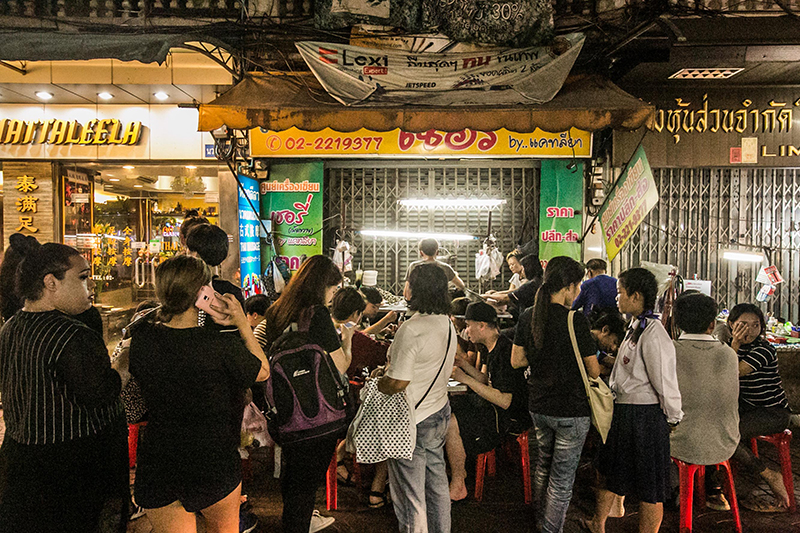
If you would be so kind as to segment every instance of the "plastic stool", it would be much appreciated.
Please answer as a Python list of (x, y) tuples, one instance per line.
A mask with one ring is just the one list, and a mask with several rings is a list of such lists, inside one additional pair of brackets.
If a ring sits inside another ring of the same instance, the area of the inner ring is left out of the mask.
[[(326, 472), (326, 510), (337, 510), (338, 506), (338, 486), (337, 469), (338, 463), (336, 450)], [(360, 486), (360, 470), (353, 454), (353, 479), (356, 486)]]
[(755, 456), (758, 457), (758, 440), (773, 444), (777, 449), (781, 466), (783, 482), (790, 499), (790, 512), (796, 512), (796, 503), (794, 495), (794, 487), (791, 462), (790, 448), (790, 444), (792, 437), (792, 433), (788, 428), (782, 432), (770, 435), (761, 436), (751, 439), (751, 448)]
[[(692, 532), (692, 513), (695, 479), (695, 473), (697, 473), (698, 499), (701, 505), (705, 506), (705, 466), (688, 463), (672, 458), (673, 462), (678, 466), (680, 479), (680, 533)], [(729, 461), (725, 461), (716, 465), (723, 468), (726, 474), (724, 487), (734, 516), (734, 522), (736, 533), (742, 533), (742, 528), (732, 473)]]
[(140, 429), (148, 424), (146, 421), (144, 422), (140, 422), (128, 425), (128, 429), (129, 433), (128, 437), (129, 467), (132, 469), (136, 465), (138, 445)]
[[(483, 496), (485, 475), (495, 476), (496, 467), (496, 459), (495, 449), (477, 456), (475, 488), (474, 496), (477, 501), (482, 501)], [(529, 438), (528, 431), (523, 431), (516, 439), (520, 449), (521, 466), (523, 479), (523, 486), (524, 500), (525, 504), (530, 504), (532, 500), (530, 471)]]

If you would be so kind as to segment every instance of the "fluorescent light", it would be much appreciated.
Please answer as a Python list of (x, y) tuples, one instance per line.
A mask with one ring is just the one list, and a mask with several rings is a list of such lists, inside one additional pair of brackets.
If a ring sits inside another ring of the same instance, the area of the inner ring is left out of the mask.
[(600, 247), (587, 247), (587, 251), (596, 252), (602, 252), (602, 248)]
[(110, 100), (114, 98), (114, 95), (108, 92), (101, 92), (96, 95), (101, 99), (104, 100)]
[(739, 250), (723, 250), (722, 257), (724, 259), (732, 261), (748, 262), (759, 263), (764, 261), (765, 258), (762, 252), (750, 252)]
[(135, 169), (135, 167), (131, 165), (126, 165), (122, 167), (122, 168), (126, 170), (131, 170)]
[(54, 94), (44, 91), (40, 91), (35, 93), (37, 97), (43, 100), (47, 101), (53, 98)]
[(136, 184), (133, 186), (136, 188), (142, 188), (143, 186), (144, 185)]
[(186, 164), (185, 169), (192, 170), (197, 169), (197, 166), (193, 165), (187, 165)]
[(169, 98), (168, 94), (162, 91), (161, 91), (154, 93), (153, 97), (154, 96), (157, 99), (161, 101), (165, 101)]
[(402, 238), (413, 239), (419, 239), (432, 238), (443, 241), (477, 240), (478, 237), (466, 234), (438, 233), (410, 232), (406, 231), (377, 230), (363, 230), (359, 232), (364, 236), (391, 238), (404, 239)]
[(118, 182), (121, 180), (118, 178), (109, 178), (108, 180), (112, 182)]
[(405, 207), (427, 209), (455, 209), (459, 208), (490, 209), (497, 207), (506, 203), (506, 199), (465, 199), (408, 199), (398, 200), (399, 204)]

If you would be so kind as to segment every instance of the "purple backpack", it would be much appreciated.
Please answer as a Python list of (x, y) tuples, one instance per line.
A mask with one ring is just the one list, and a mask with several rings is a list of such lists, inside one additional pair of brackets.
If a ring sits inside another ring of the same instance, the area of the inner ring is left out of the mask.
[(263, 390), (267, 408), (264, 413), (268, 419), (268, 428), (271, 436), (280, 445), (295, 443), (326, 435), (338, 434), (345, 435), (348, 423), (346, 416), (347, 400), (345, 387), (329, 354), (320, 346), (310, 340), (309, 331), (310, 315), (306, 313), (300, 324), (292, 323), (270, 347), (268, 356), (271, 372)]

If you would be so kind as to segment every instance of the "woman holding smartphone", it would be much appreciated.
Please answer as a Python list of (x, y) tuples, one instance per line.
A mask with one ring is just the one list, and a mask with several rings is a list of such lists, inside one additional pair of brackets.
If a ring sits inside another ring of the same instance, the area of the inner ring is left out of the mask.
[(198, 296), (211, 280), (211, 270), (201, 259), (180, 255), (164, 261), (156, 270), (156, 294), (160, 303), (159, 322), (142, 324), (133, 332), (130, 350), (130, 371), (139, 383), (149, 411), (149, 421), (138, 452), (138, 466), (134, 492), (135, 501), (146, 510), (149, 519), (157, 532), (195, 532), (195, 513), (203, 514), (207, 531), (215, 533), (235, 533), (239, 531), (239, 508), (241, 488), (241, 463), (238, 451), (244, 393), (254, 382), (267, 380), (270, 369), (265, 356), (254, 336), (241, 306), (232, 294), (218, 295), (210, 301), (219, 313), (214, 320), (222, 325), (236, 326), (241, 338), (198, 326)]

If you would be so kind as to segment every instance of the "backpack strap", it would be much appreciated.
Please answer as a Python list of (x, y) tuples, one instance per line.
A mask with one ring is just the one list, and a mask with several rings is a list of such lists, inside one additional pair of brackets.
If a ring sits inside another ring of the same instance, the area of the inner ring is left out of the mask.
[(452, 338), (453, 326), (448, 319), (448, 340), (444, 358), (436, 375), (429, 386), (425, 393), (422, 397), (416, 404), (414, 409), (416, 410), (422, 403), (429, 393), (439, 376), (443, 368), (448, 356)]

